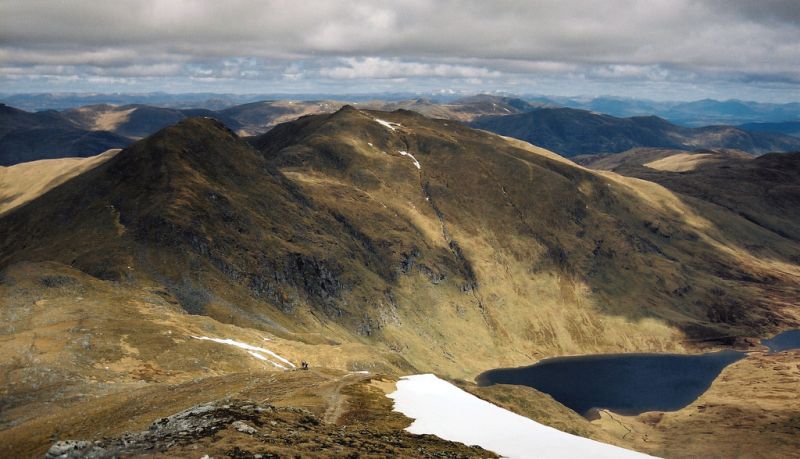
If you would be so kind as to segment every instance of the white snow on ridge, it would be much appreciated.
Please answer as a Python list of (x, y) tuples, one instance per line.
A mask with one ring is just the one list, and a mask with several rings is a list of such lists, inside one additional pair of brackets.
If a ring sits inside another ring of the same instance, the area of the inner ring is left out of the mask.
[(230, 339), (211, 338), (204, 336), (191, 336), (192, 338), (200, 340), (206, 340), (237, 347), (245, 350), (254, 357), (260, 360), (266, 361), (279, 368), (286, 369), (287, 367), (264, 357), (262, 354), (267, 354), (292, 367), (292, 368), (296, 368), (296, 366), (288, 360), (281, 356), (267, 349), (251, 345)]
[(373, 119), (378, 123), (391, 130), (391, 131), (395, 131), (397, 127), (401, 127), (403, 126), (398, 123), (391, 122), (376, 118)]
[(417, 169), (421, 169), (421, 165), (420, 164), (414, 156), (406, 151), (399, 151), (398, 153), (402, 155), (403, 156), (407, 156), (411, 158), (413, 162)]
[(644, 454), (566, 433), (544, 425), (480, 399), (431, 374), (404, 376), (397, 384), (397, 390), (387, 396), (394, 400), (394, 410), (416, 420), (405, 430), (415, 434), (432, 434), (444, 439), (482, 447), (509, 458), (602, 458), (617, 459), (636, 458), (640, 459), (653, 457)]

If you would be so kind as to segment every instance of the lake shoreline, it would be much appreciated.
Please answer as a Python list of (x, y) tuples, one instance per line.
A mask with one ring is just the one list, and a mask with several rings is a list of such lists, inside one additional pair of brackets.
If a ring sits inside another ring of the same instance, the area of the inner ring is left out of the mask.
[(496, 384), (511, 384), (527, 386), (552, 396), (555, 400), (589, 419), (596, 417), (598, 410), (606, 410), (625, 415), (636, 415), (650, 411), (676, 411), (690, 404), (702, 395), (726, 367), (752, 354), (771, 353), (800, 348), (800, 329), (785, 331), (760, 342), (759, 350), (742, 351), (731, 349), (695, 354), (624, 353), (553, 357), (523, 367), (491, 369), (478, 375), (474, 380), (480, 388)]

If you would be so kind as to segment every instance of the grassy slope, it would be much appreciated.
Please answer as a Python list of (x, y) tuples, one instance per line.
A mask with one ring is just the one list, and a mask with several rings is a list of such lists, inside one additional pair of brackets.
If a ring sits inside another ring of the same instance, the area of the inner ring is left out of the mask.
[[(211, 384), (206, 401), (225, 393), (226, 386), (207, 377), (264, 371), (263, 363), (236, 349), (186, 338), (197, 333), (256, 344), (266, 334), (279, 354), (339, 371), (367, 369), (393, 375), (428, 370), (453, 377), (470, 377), (488, 368), (524, 364), (550, 355), (632, 350), (694, 351), (705, 343), (724, 344), (726, 337), (763, 335), (797, 324), (798, 244), (723, 208), (642, 180), (586, 170), (543, 150), (442, 120), (431, 120), (409, 112), (367, 112), (347, 108), (333, 115), (307, 117), (279, 127), (248, 145), (212, 119), (190, 119), (153, 136), (6, 215), (0, 221), (0, 256), (2, 300), (5, 389), (4, 424), (17, 443), (35, 432), (37, 451), (58, 435), (56, 421), (80, 412), (81, 393), (102, 397), (108, 410), (130, 389), (153, 390), (153, 401), (163, 400), (170, 384)], [(129, 400), (139, 424), (102, 423), (102, 417), (65, 432), (88, 437), (134, 429), (167, 412)], [(168, 404), (172, 412), (202, 400), (194, 396)], [(60, 418), (40, 417), (59, 405), (66, 410)], [(393, 131), (375, 121), (375, 117), (399, 124)], [(567, 415), (555, 406), (553, 419)], [(421, 169), (399, 151), (411, 153)]]
[[(223, 321), (275, 331), (320, 332), (325, 329), (333, 338), (378, 343), (394, 350), (418, 368), (464, 377), (493, 366), (526, 363), (548, 355), (623, 350), (686, 350), (686, 340), (764, 333), (797, 322), (785, 305), (796, 292), (798, 245), (717, 207), (678, 196), (655, 184), (614, 176), (604, 176), (536, 153), (491, 135), (406, 112), (392, 114), (345, 109), (334, 115), (305, 118), (258, 140), (259, 153), (211, 120), (188, 120), (133, 147), (108, 162), (6, 217), (2, 265), (25, 260), (56, 260), (101, 278), (136, 283), (146, 281), (162, 284), (191, 312), (205, 314)], [(392, 132), (372, 119), (379, 116), (404, 126)], [(398, 151), (409, 151), (421, 164), (421, 170)]]
[(717, 151), (683, 152), (672, 150), (637, 149), (624, 153), (596, 158), (586, 158), (585, 163), (588, 167), (601, 170), (608, 170), (658, 183), (673, 191), (709, 202), (729, 210), (768, 230), (795, 241), (800, 240), (800, 224), (795, 211), (800, 205), (800, 153), (770, 154), (755, 158), (735, 151)]
[(113, 157), (120, 149), (112, 149), (99, 155), (87, 158), (63, 158), (28, 162), (6, 167), (0, 166), (0, 215), (39, 196), (49, 190)]

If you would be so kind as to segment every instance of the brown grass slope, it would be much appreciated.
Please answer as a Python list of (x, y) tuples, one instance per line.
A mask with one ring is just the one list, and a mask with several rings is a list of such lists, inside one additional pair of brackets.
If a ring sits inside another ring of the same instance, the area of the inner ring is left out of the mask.
[(800, 241), (800, 219), (797, 211), (800, 207), (800, 153), (777, 153), (764, 155), (756, 158), (737, 151), (704, 150), (693, 152), (684, 152), (672, 150), (638, 149), (616, 155), (610, 155), (600, 158), (586, 158), (585, 164), (593, 169), (610, 170), (627, 176), (636, 177), (658, 183), (673, 191), (710, 202), (736, 213), (756, 224), (792, 240)]
[[(160, 286), (134, 285), (102, 281), (58, 263), (21, 263), (3, 272), (0, 293), (0, 456), (41, 458), (57, 440), (102, 439), (118, 445), (96, 456), (174, 457), (279, 455), (300, 454), (304, 457), (343, 457), (356, 453), (364, 457), (493, 457), (491, 453), (427, 436), (412, 435), (401, 431), (411, 420), (391, 411), (392, 404), (381, 389), (392, 390), (393, 381), (373, 374), (352, 373), (376, 354), (366, 346), (316, 344), (311, 346), (254, 330), (225, 325), (201, 315), (187, 315)], [(297, 363), (301, 358), (311, 362), (311, 371), (282, 371), (234, 347), (191, 338), (204, 335), (231, 339), (267, 348)], [(172, 432), (155, 431), (134, 445), (129, 434), (121, 444), (109, 439), (130, 432), (140, 435), (154, 422), (193, 406), (213, 402), (222, 409), (213, 414), (203, 410)], [(261, 435), (243, 435), (230, 423), (234, 420), (254, 421), (245, 413), (232, 413), (228, 408), (238, 399), (248, 399), (269, 417), (257, 425)], [(88, 457), (88, 452), (73, 451), (72, 457)], [(290, 416), (274, 415), (273, 407)]]
[(86, 158), (63, 158), (34, 161), (8, 166), (0, 166), (0, 215), (36, 197), (112, 157), (120, 149), (112, 149), (98, 155)]
[[(334, 340), (370, 343), (396, 355), (388, 364), (466, 377), (491, 367), (527, 363), (545, 356), (617, 350), (691, 350), (695, 340), (718, 340), (728, 336), (759, 335), (797, 324), (798, 244), (721, 207), (674, 194), (658, 185), (617, 176), (598, 174), (493, 135), (404, 111), (389, 113), (360, 111), (347, 107), (332, 115), (310, 116), (278, 127), (249, 145), (214, 120), (188, 119), (132, 146), (109, 161), (30, 202), (0, 219), (0, 267), (26, 261), (54, 261), (72, 266), (95, 277), (127, 285), (159, 284), (189, 312), (307, 342), (320, 342), (317, 333)], [(394, 131), (376, 122), (376, 117), (394, 123)]]

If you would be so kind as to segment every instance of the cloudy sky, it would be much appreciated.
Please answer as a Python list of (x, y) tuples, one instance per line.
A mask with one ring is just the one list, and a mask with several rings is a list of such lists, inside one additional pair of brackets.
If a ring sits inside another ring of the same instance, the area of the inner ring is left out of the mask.
[(735, 98), (781, 102), (800, 100), (800, 4), (795, 0), (558, 0), (518, 1), (394, 0), (390, 1), (218, 0), (0, 0), (0, 92), (68, 91), (131, 92), (341, 93), (467, 91), (503, 91), (525, 94), (634, 96), (655, 99)]

